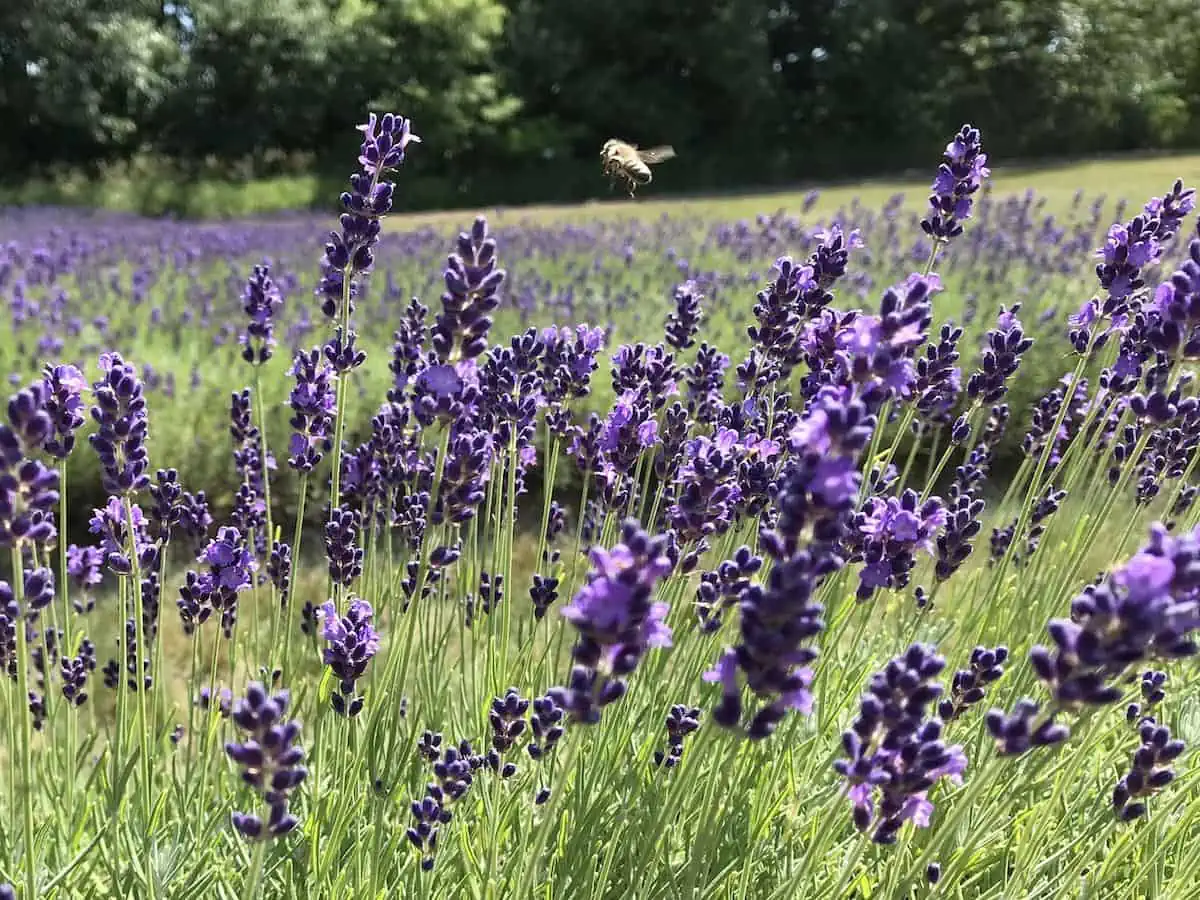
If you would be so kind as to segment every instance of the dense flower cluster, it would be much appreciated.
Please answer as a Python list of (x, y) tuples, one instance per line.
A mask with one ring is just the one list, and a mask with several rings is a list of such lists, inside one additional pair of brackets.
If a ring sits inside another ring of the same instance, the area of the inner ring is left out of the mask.
[(283, 690), (271, 697), (260, 683), (254, 682), (249, 685), (244, 699), (239, 699), (232, 707), (231, 719), (246, 736), (241, 742), (231, 741), (225, 745), (226, 754), (241, 770), (242, 780), (259, 794), (267, 807), (266, 820), (254, 813), (234, 812), (232, 818), (235, 829), (249, 841), (280, 837), (295, 829), (299, 822), (289, 811), (290, 794), (307, 778), (307, 770), (302, 766), (305, 756), (304, 749), (297, 743), (301, 727), (297, 721), (285, 719), (290, 703), (290, 694)]
[[(95, 808), (94, 785), (127, 792), (115, 825), (153, 825), (171, 804), (228, 809), (229, 779), (211, 777), (222, 750), (257, 800), (232, 815), (236, 833), (259, 843), (304, 827), (303, 847), (254, 849), (243, 895), (258, 896), (300, 873), (323, 895), (401, 883), (395, 847), (403, 833), (424, 870), (453, 855), (434, 896), (481, 864), (503, 863), (483, 893), (528, 888), (551, 844), (568, 847), (581, 820), (658, 852), (663, 834), (606, 830), (614, 810), (640, 822), (638, 789), (664, 795), (649, 813), (686, 842), (704, 822), (688, 794), (666, 789), (723, 734), (736, 740), (699, 795), (714, 811), (750, 765), (769, 791), (773, 733), (798, 734), (811, 760), (802, 789), (836, 786), (865, 847), (931, 824), (935, 804), (995, 812), (1006, 757), (1068, 742), (1078, 717), (1124, 708), (1086, 766), (1060, 765), (1054, 795), (1099, 771), (1111, 772), (1110, 827), (1141, 818), (1181, 773), (1186, 727), (1166, 675), (1198, 652), (1200, 528), (1192, 527), (1200, 446), (1200, 397), (1187, 361), (1200, 358), (1200, 230), (1185, 230), (1196, 199), (1181, 181), (1109, 230), (1103, 203), (1051, 215), (1033, 194), (1000, 200), (981, 193), (989, 173), (978, 130), (966, 125), (948, 145), (918, 234), (895, 197), (874, 213), (854, 202), (815, 220), (785, 212), (710, 228), (671, 218), (551, 231), (477, 219), (447, 249), (437, 227), (383, 229), (396, 195), (389, 177), (417, 139), (404, 117), (371, 115), (316, 290), (321, 313), (288, 303), (305, 278), (274, 232), (302, 244), (291, 222), (262, 221), (252, 234), (189, 226), (186, 248), (135, 228), (137, 248), (36, 226), (0, 246), (0, 290), (13, 334), (0, 348), (17, 387), (0, 428), (0, 544), (11, 551), (0, 586), (0, 679), (21, 683), (11, 700), (14, 780), (70, 764), (64, 810)], [(1080, 591), (1016, 674), (1008, 648), (1116, 526), (1137, 528), (1151, 507), (1163, 517), (1143, 548)], [(184, 455), (177, 469), (148, 467), (148, 409), (163, 399), (202, 442), (229, 429), (234, 454), (209, 495), (185, 490), (210, 460)], [(880, 883), (909, 895), (921, 878), (952, 893), (972, 886), (937, 832)], [(1057, 300), (1099, 240), (1098, 291), (1069, 322), (1074, 351), (1105, 353), (1061, 378)], [(185, 727), (169, 701), (179, 667), (159, 611), (170, 583), (199, 682)], [(615, 749), (654, 765), (623, 780), (627, 803), (572, 809), (571, 786), (603, 783)], [(294, 694), (302, 710), (318, 705), (312, 805), (295, 803), (308, 774), (289, 692), (318, 659), (325, 673)], [(17, 792), (14, 846), (38, 847), (47, 792)], [(77, 486), (73, 451), (87, 404), (102, 483)], [(633, 267), (648, 232), (664, 240), (667, 293)], [(395, 268), (365, 280), (385, 253), (436, 260), (432, 281)], [(191, 367), (135, 365), (102, 347), (139, 346), (147, 322), (146, 358), (200, 360)], [(101, 662), (88, 617), (98, 602), (118, 652)], [(360, 807), (370, 812), (350, 866), (336, 845)], [(61, 847), (21, 857), (31, 896)], [(91, 862), (55, 874), (56, 890), (74, 896), (97, 871)], [(946, 795), (990, 735), (997, 749), (971, 761), (981, 792)], [(68, 495), (91, 510), (89, 544), (70, 543), (80, 512), (63, 500)], [(254, 393), (221, 377), (241, 357), (254, 367)], [(465, 818), (482, 813), (497, 828), (479, 853)], [(286, 445), (291, 475), (273, 480), (269, 436)], [(824, 812), (801, 828), (840, 853)], [(745, 355), (732, 364), (723, 341), (747, 324)], [(386, 374), (364, 368), (380, 339), (391, 344)], [(557, 686), (540, 679), (569, 647), (570, 670)], [(95, 384), (66, 360), (101, 355)], [(1012, 686), (1035, 688), (1009, 708), (989, 710)], [(96, 673), (118, 701), (87, 704)], [(312, 549), (333, 586), (312, 591)], [(635, 671), (662, 690), (627, 698)], [(1007, 875), (1035, 892), (1037, 862)], [(872, 657), (889, 638), (904, 650), (884, 664)], [(496, 340), (494, 321), (520, 323), (510, 340)], [(675, 689), (702, 671), (701, 697)], [(741, 272), (710, 268), (717, 256), (745, 263)], [(417, 798), (401, 818), (388, 814), (397, 797)], [(212, 889), (238, 892), (218, 865)], [(509, 271), (499, 267), (498, 235), (512, 254)], [(950, 678), (942, 653), (963, 651)], [(454, 720), (468, 737), (431, 730)], [(33, 767), (34, 743), (55, 750)], [(219, 616), (221, 635), (196, 634)], [(435, 311), (415, 296), (442, 293)], [(513, 834), (531, 854), (512, 858)], [(196, 561), (173, 583), (179, 558)]]
[(928, 827), (933, 808), (927, 793), (942, 777), (960, 781), (968, 763), (961, 746), (947, 746), (942, 740), (943, 722), (928, 714), (943, 688), (934, 680), (945, 667), (945, 661), (928, 647), (916, 643), (870, 678), (867, 693), (862, 696), (857, 717), (842, 738), (844, 758), (835, 761), (835, 769), (846, 781), (856, 827), (863, 831), (871, 830), (873, 841), (884, 845), (895, 842), (899, 829), (909, 820), (919, 827)]
[(987, 167), (987, 155), (982, 152), (980, 130), (969, 125), (964, 125), (945, 149), (945, 160), (939, 167), (932, 186), (932, 192), (929, 198), (929, 213), (921, 222), (922, 229), (935, 240), (946, 241), (962, 234), (965, 221), (970, 218), (975, 195), (991, 172)]
[(332, 708), (340, 715), (353, 718), (362, 710), (364, 698), (356, 693), (356, 684), (364, 675), (369, 662), (379, 649), (379, 636), (372, 626), (374, 611), (368, 602), (359, 598), (351, 598), (345, 615), (340, 615), (332, 601), (325, 604), (318, 612), (323, 621), (321, 636), (327, 643), (323, 653), (323, 660), (338, 680), (338, 689), (330, 697)]
[(133, 366), (126, 363), (118, 353), (105, 353), (100, 356), (99, 365), (103, 377), (91, 386), (94, 404), (90, 411), (98, 429), (88, 438), (99, 459), (103, 475), (102, 483), (107, 492), (118, 495), (137, 493), (149, 486), (147, 439), (148, 425), (144, 387)]
[(654, 601), (655, 585), (675, 568), (667, 554), (666, 536), (650, 537), (633, 518), (623, 523), (620, 542), (610, 549), (595, 547), (591, 552), (592, 568), (584, 585), (561, 613), (579, 634), (572, 650), (573, 665), (568, 683), (549, 692), (554, 701), (579, 722), (592, 725), (600, 720), (602, 708), (620, 699), (627, 691), (627, 680), (648, 650), (671, 645), (672, 630), (665, 624), (666, 604)]

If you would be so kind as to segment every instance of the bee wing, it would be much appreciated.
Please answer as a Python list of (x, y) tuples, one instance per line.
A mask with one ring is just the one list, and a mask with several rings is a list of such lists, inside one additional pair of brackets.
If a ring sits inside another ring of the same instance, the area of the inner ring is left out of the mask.
[(657, 164), (673, 158), (676, 154), (672, 146), (660, 146), (642, 150), (636, 150), (640, 159), (647, 164)]

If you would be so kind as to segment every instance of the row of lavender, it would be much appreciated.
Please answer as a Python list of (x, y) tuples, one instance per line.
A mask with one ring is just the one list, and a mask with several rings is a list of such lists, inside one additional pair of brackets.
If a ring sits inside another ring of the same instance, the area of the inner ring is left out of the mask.
[[(202, 484), (221, 515), (228, 513), (238, 484), (212, 452), (207, 436), (224, 429), (229, 394), (245, 384), (239, 370), (242, 296), (251, 265), (266, 258), (281, 301), (275, 312), (275, 334), (290, 358), (316, 340), (323, 327), (317, 308), (306, 300), (313, 258), (320, 253), (321, 220), (312, 215), (216, 224), (157, 221), (110, 215), (85, 216), (54, 210), (9, 210), (0, 216), (0, 288), (12, 326), (0, 338), (0, 371), (18, 388), (53, 358), (86, 369), (101, 351), (119, 351), (135, 365), (156, 408), (151, 450), (157, 459), (165, 450), (185, 481)], [(864, 243), (838, 291), (862, 304), (927, 260), (929, 244), (917, 227), (921, 213), (898, 195), (872, 209), (857, 200), (835, 209), (813, 193), (797, 217), (782, 213), (729, 223), (689, 212), (646, 221), (614, 217), (579, 223), (517, 219), (505, 212), (489, 223), (506, 259), (505, 302), (495, 315), (505, 334), (530, 325), (603, 323), (608, 347), (657, 333), (672, 301), (672, 285), (691, 280), (705, 297), (706, 339), (736, 362), (748, 349), (743, 310), (781, 253), (803, 257), (814, 251), (830, 228), (857, 229)], [(1078, 195), (1068, 209), (1051, 209), (1031, 192), (1021, 197), (981, 200), (973, 229), (942, 249), (938, 271), (948, 289), (938, 304), (964, 328), (963, 348), (977, 346), (1001, 304), (1020, 302), (1029, 326), (1036, 333), (1064, 330), (1068, 307), (1059, 301), (1070, 283), (1082, 294), (1090, 274), (1089, 252), (1101, 239), (1108, 216), (1124, 219), (1124, 204)], [(378, 361), (388, 352), (401, 308), (414, 296), (436, 296), (454, 234), (441, 227), (397, 227), (395, 222), (376, 243), (377, 272), (356, 300), (356, 329), (361, 346)], [(347, 433), (364, 439), (389, 374), (375, 365), (356, 379), (357, 388), (347, 399)], [(1022, 407), (1054, 388), (1051, 372), (1060, 365), (1046, 342), (1047, 356), (1022, 369), (1011, 389)], [(258, 386), (271, 431), (286, 429), (288, 384), (282, 367), (267, 367)], [(104, 495), (93, 467), (71, 459), (70, 474), (83, 511), (102, 504)], [(274, 497), (276, 516), (289, 520), (297, 508), (296, 482), (284, 479)], [(580, 408), (604, 414), (615, 399), (604, 380)], [(1015, 437), (1001, 442), (1000, 457), (1015, 456)], [(1171, 257), (1163, 266), (1151, 261), (1155, 279), (1176, 264)], [(73, 538), (85, 522), (77, 516), (71, 520)]]
[[(1097, 846), (1137, 859), (1121, 825), (1143, 818), (1184, 750), (1161, 713), (1200, 623), (1193, 504), (1200, 412), (1185, 365), (1200, 344), (1200, 236), (1190, 241), (1181, 268), (1151, 291), (1146, 281), (1177, 244), (1195, 199), (1181, 183), (1108, 232), (1096, 271), (1100, 289), (1070, 318), (1075, 367), (1031, 410), (1022, 463), (998, 509), (1013, 516), (982, 541), (987, 471), (1014, 414), (1004, 401), (1032, 346), (1015, 304), (997, 310), (977, 364), (962, 372), (960, 326), (931, 327), (946, 285), (980, 277), (966, 226), (988, 171), (977, 131), (966, 126), (945, 149), (919, 242), (922, 269), (883, 290), (876, 312), (838, 309), (836, 293), (872, 290), (850, 264), (868, 249), (862, 232), (831, 222), (805, 262), (781, 257), (757, 297), (745, 352), (735, 360), (698, 336), (713, 294), (733, 288), (694, 277), (675, 287), (662, 341), (611, 346), (611, 401), (603, 415), (585, 408), (610, 334), (593, 326), (530, 328), (504, 344), (490, 341), (507, 278), (484, 220), (459, 237), (436, 316), (413, 299), (396, 328), (387, 395), (362, 436), (349, 439), (350, 405), (368, 357), (356, 337), (395, 187), (389, 179), (414, 139), (408, 121), (391, 115), (369, 121), (339, 227), (325, 248), (315, 307), (329, 324), (326, 342), (291, 354), (286, 476), (270, 454), (262, 374), (273, 367), (284, 291), (267, 265), (255, 268), (241, 295), (246, 318), (238, 340), (254, 386), (233, 394), (236, 491), (227, 517), (170, 469), (151, 469), (146, 374), (114, 352), (103, 352), (94, 384), (73, 365), (53, 365), (9, 402), (0, 511), (13, 575), (0, 591), (0, 649), (16, 690), (5, 692), (16, 829), (1, 832), (24, 896), (142, 896), (391, 895), (431, 878), (524, 896), (543, 880), (592, 885), (599, 870), (612, 889), (675, 897), (740, 881), (743, 895), (791, 896), (835, 878), (838, 893), (863, 877), (884, 896), (902, 896), (921, 878), (987, 894), (967, 866), (1027, 805), (1098, 818), (1079, 784), (1126, 757)], [(84, 415), (108, 501), (92, 515), (95, 548), (57, 539)], [(1020, 846), (1012, 894), (1079, 873), (1095, 857), (1041, 841)], [(328, 588), (298, 590), (306, 503), (328, 491), (320, 512)], [(100, 662), (88, 592), (107, 574), (116, 578), (116, 653)], [(1159, 847), (1178, 847), (1198, 826), (1184, 791), (1164, 794)], [(177, 628), (188, 637), (184, 704), (172, 698), (167, 636)], [(532, 573), (519, 571), (520, 506), (540, 515)], [(786, 241), (793, 224), (774, 218), (758, 234), (720, 232), (729, 247)], [(300, 510), (278, 529), (271, 493), (294, 478)], [(1063, 236), (1039, 243), (1046, 273), (1069, 271)], [(1099, 546), (1113, 566), (1063, 607)], [(169, 875), (137, 864), (171, 845), (190, 851)], [(553, 495), (559, 463), (581, 474), (578, 502)], [(921, 439), (946, 433), (922, 480), (913, 463)], [(1128, 560), (1126, 544), (1152, 513), (1166, 520)], [(933, 274), (944, 252), (957, 245), (965, 276)], [(1050, 798), (1012, 787), (1015, 771), (1035, 785), (1050, 772)], [(799, 784), (813, 799), (775, 805), (782, 784)], [(1141, 698), (1122, 718), (1097, 714), (1132, 695)], [(548, 472), (540, 498), (525, 485), (535, 464)], [(983, 809), (1000, 814), (963, 835), (961, 824)], [(196, 560), (175, 586), (169, 558)], [(940, 679), (951, 653), (963, 658), (948, 687)], [(1027, 647), (1047, 620), (1051, 645)], [(724, 806), (740, 789), (749, 798), (740, 813)], [(313, 721), (310, 734), (289, 716), (298, 707)], [(108, 691), (88, 701), (97, 668)], [(943, 471), (954, 473), (946, 495), (933, 492)], [(1088, 514), (1059, 514), (1076, 497)], [(172, 592), (178, 617), (161, 613)]]

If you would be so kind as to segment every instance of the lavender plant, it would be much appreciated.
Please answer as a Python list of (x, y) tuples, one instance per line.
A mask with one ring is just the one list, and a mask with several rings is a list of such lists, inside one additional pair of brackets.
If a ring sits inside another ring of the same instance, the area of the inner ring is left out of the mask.
[(705, 213), (555, 222), (480, 214), (454, 230), (399, 219), (412, 122), (371, 114), (337, 224), (323, 248), (314, 216), (241, 224), (60, 221), (43, 211), (0, 215), (0, 294), (10, 322), (0, 345), (14, 387), (0, 426), (0, 662), (5, 770), (0, 776), (0, 896), (39, 898), (386, 896), (908, 897), (933, 890), (962, 897), (1183, 896), (1200, 875), (1194, 769), (1200, 514), (1195, 508), (1200, 402), (1191, 368), (1200, 351), (1200, 238), (1191, 190), (1177, 181), (1130, 218), (1110, 206), (997, 193), (979, 130), (967, 124), (949, 142), (925, 204), (808, 199), (802, 211), (729, 222)]

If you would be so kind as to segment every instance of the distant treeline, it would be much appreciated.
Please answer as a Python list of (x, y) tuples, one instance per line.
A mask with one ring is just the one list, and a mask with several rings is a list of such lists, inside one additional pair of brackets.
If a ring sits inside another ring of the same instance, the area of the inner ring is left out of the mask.
[(674, 145), (679, 155), (660, 176), (661, 190), (684, 192), (767, 186), (929, 166), (962, 121), (979, 124), (992, 158), (1027, 158), (1200, 145), (1200, 5), (1191, 0), (562, 0), (5, 0), (0, 6), (0, 183), (10, 188), (35, 179), (51, 204), (61, 172), (100, 184), (106, 172), (125, 172), (135, 205), (171, 207), (182, 193), (157, 190), (152, 182), (166, 175), (179, 184), (316, 173), (307, 203), (331, 202), (353, 161), (355, 133), (367, 110), (394, 110), (410, 116), (426, 141), (403, 179), (408, 208), (576, 200), (597, 194), (598, 148), (606, 137)]

